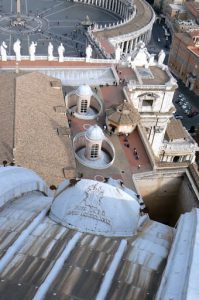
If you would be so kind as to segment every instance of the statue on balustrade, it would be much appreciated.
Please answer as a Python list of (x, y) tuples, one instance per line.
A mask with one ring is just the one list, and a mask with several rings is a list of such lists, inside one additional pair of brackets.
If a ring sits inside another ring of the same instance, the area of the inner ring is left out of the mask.
[(91, 45), (89, 44), (86, 48), (86, 61), (89, 61), (92, 56), (92, 50), (93, 52)]
[(51, 61), (54, 59), (53, 52), (53, 48), (54, 48), (52, 43), (50, 42), (49, 41), (48, 50), (48, 60)]
[(21, 43), (19, 39), (17, 39), (15, 43), (13, 45), (13, 50), (15, 54), (16, 58), (16, 61), (21, 61)]
[(115, 59), (118, 63), (120, 60), (122, 51), (119, 45), (118, 44), (115, 50)]
[(32, 41), (29, 47), (29, 49), (30, 61), (35, 61), (35, 55), (37, 43)]
[(166, 55), (164, 50), (161, 50), (158, 55), (158, 64), (162, 65), (164, 62), (164, 58), (165, 60)]
[(64, 62), (64, 55), (65, 49), (62, 43), (61, 43), (58, 48), (59, 62)]
[(7, 47), (6, 43), (3, 41), (0, 47), (1, 59), (3, 61), (7, 61), (7, 50), (6, 52)]

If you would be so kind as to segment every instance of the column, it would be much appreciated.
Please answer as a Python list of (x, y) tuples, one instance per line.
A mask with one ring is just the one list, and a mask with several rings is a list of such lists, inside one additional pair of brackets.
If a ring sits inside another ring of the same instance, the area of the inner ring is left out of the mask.
[(111, 9), (112, 11), (116, 11), (114, 9), (115, 7), (114, 6), (115, 2), (112, 0), (112, 4)]
[(129, 41), (126, 41), (126, 45), (125, 54), (129, 53), (128, 52), (129, 46)]
[(121, 1), (120, 11), (120, 15), (123, 16), (123, 3)]
[(128, 16), (128, 10), (126, 6), (125, 7), (124, 14), (126, 19)]
[(117, 9), (118, 11), (118, 1), (116, 0), (115, 5), (115, 9), (116, 15), (118, 13)]
[(130, 43), (129, 51), (131, 54), (133, 47), (133, 40), (131, 40)]
[(20, 15), (21, 13), (21, 1), (19, 0), (17, 0), (17, 15)]
[(148, 30), (147, 40), (147, 44), (151, 39), (152, 30), (150, 30), (152, 29)]
[(124, 4), (122, 2), (122, 16), (124, 19)]
[(138, 43), (138, 36), (135, 40), (135, 47)]
[(122, 14), (122, 4), (120, 0), (119, 5), (119, 13), (121, 17)]
[(123, 43), (122, 41), (121, 46), (122, 54), (124, 51), (124, 41)]

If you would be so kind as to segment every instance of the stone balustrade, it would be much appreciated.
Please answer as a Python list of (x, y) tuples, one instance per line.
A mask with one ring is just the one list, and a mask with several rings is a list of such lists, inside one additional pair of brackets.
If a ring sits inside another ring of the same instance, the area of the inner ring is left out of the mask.
[(165, 151), (177, 153), (180, 151), (180, 153), (184, 152), (185, 153), (191, 153), (199, 150), (199, 148), (196, 143), (197, 142), (193, 142), (190, 140), (186, 142), (173, 142), (175, 143), (168, 142), (164, 142), (160, 149), (160, 151)]
[[(63, 62), (59, 62), (59, 57), (56, 56), (55, 55), (51, 61), (52, 62), (57, 62), (61, 65), (65, 62), (86, 62), (86, 58), (84, 57), (64, 57)], [(106, 64), (112, 64), (116, 63), (115, 59), (100, 59), (90, 58), (89, 61), (89, 63)], [(21, 56), (21, 60), (20, 61), (16, 61), (16, 56), (7, 56), (7, 61), (15, 61), (20, 64), (20, 62), (26, 61), (30, 61), (30, 56)], [(48, 61), (48, 56), (37, 56), (36, 54), (35, 59), (36, 60), (31, 63), (34, 65), (35, 61)], [(2, 57), (0, 55), (0, 61), (2, 61)], [(4, 62), (6, 63), (5, 60)]]
[[(73, 142), (73, 147), (75, 154), (76, 159), (83, 165), (88, 166), (90, 166), (87, 161), (83, 159), (78, 155), (78, 151), (86, 147), (86, 143), (85, 132), (80, 132), (74, 137)], [(98, 165), (97, 169), (102, 169), (110, 167), (113, 163), (115, 158), (115, 152), (114, 148), (112, 144), (106, 136), (102, 142), (102, 151), (106, 152), (110, 158), (109, 162), (107, 162), (105, 166), (102, 166)], [(95, 168), (94, 166), (93, 168)]]

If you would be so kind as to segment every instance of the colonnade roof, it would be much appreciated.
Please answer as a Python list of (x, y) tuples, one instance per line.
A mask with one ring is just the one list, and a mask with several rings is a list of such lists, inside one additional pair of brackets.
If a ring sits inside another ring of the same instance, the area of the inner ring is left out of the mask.
[(112, 28), (100, 31), (94, 32), (93, 33), (95, 37), (101, 41), (104, 39), (108, 39), (120, 36), (120, 35), (124, 35), (132, 33), (142, 29), (146, 26), (152, 21), (154, 17), (154, 13), (152, 8), (146, 3), (143, 1), (138, 0), (134, 0), (134, 3), (136, 7), (136, 14), (134, 18), (129, 22), (122, 25), (120, 27)]

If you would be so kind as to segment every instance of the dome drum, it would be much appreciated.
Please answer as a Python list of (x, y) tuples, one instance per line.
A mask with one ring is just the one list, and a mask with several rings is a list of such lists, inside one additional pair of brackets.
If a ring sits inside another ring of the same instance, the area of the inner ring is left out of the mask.
[(95, 169), (104, 169), (109, 167), (113, 164), (115, 157), (115, 152), (114, 148), (112, 144), (107, 137), (103, 135), (103, 139), (97, 139), (93, 140), (88, 137), (87, 134), (88, 130), (87, 132), (81, 132), (76, 135), (73, 140), (73, 146), (76, 159), (82, 164), (88, 167)]
[(68, 112), (78, 119), (82, 119), (89, 120), (95, 119), (101, 115), (103, 111), (103, 103), (102, 101), (97, 94), (93, 92), (89, 86), (85, 85), (83, 85), (78, 88), (78, 89), (73, 91), (69, 93), (65, 96), (65, 102)]

